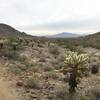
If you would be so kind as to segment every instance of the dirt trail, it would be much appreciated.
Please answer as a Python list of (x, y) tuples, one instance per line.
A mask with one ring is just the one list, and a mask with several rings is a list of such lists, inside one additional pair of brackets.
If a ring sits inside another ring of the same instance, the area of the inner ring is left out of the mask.
[(15, 91), (11, 88), (10, 88), (8, 83), (7, 82), (2, 80), (1, 78), (0, 80), (0, 100), (17, 100)]
[(6, 78), (2, 76), (5, 75), (5, 71), (4, 66), (2, 66), (1, 62), (0, 64), (0, 100), (19, 100), (17, 98), (17, 94), (14, 88), (12, 87), (10, 82), (5, 79)]

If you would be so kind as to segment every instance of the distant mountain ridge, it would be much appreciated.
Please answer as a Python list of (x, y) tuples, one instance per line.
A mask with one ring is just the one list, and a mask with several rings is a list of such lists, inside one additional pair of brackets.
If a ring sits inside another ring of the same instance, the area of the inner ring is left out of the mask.
[(80, 36), (80, 35), (72, 33), (66, 32), (61, 32), (63, 33), (59, 33), (55, 35), (50, 36), (48, 37), (57, 38), (75, 38)]
[(24, 32), (21, 32), (17, 30), (9, 25), (1, 23), (0, 24), (0, 36), (8, 36), (6, 37), (10, 36), (17, 37), (15, 36), (19, 37), (17, 36), (21, 37), (25, 36), (29, 36), (35, 39), (45, 39), (46, 37), (55, 38), (67, 38), (80, 37), (78, 36), (80, 35), (76, 34), (65, 32), (60, 33), (55, 35), (49, 36), (42, 36), (44, 37), (39, 36), (41, 37), (29, 35)]

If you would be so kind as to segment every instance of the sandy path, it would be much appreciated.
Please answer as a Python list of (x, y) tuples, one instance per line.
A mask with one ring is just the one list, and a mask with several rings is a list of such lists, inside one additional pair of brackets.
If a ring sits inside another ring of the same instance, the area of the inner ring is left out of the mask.
[[(0, 63), (0, 100), (19, 100), (17, 99), (17, 94), (14, 87), (14, 88), (11, 86), (11, 83), (5, 79), (5, 77), (4, 77), (6, 75), (6, 70), (5, 67), (3, 66), (4, 64), (1, 64), (2, 61)], [(6, 80), (6, 81), (5, 80)]]
[(15, 97), (17, 97), (15, 92), (9, 85), (9, 83), (0, 79), (0, 100), (19, 100)]

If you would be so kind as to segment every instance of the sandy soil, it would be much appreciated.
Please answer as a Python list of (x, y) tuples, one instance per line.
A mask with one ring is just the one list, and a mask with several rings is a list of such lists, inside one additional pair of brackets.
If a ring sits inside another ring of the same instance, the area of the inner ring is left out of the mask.
[(4, 76), (6, 75), (5, 72), (6, 74), (5, 70), (5, 66), (4, 68), (3, 64), (1, 64), (2, 60), (0, 63), (0, 100), (18, 100), (17, 97), (18, 97), (16, 92), (15, 89), (16, 88), (13, 88), (11, 83), (7, 80), (6, 80)]
[(0, 100), (18, 100), (15, 92), (10, 86), (9, 88), (9, 83), (7, 83), (7, 82), (2, 80), (1, 78), (0, 81)]

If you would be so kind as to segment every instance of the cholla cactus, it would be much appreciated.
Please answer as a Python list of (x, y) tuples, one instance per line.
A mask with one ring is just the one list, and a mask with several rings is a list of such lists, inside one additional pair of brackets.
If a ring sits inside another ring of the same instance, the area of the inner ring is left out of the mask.
[(12, 42), (11, 44), (13, 48), (13, 50), (16, 50), (17, 49), (17, 45), (18, 45), (16, 42)]
[(35, 44), (34, 40), (32, 43), (31, 41), (31, 46), (32, 48)]
[(40, 44), (40, 40), (37, 40), (37, 45), (39, 48)]
[(18, 38), (18, 41), (21, 45), (24, 41), (24, 39), (19, 37)]
[(0, 49), (4, 48), (3, 47), (4, 41), (0, 40)]
[[(88, 65), (88, 62), (89, 58), (87, 54), (79, 54), (76, 52), (68, 52), (65, 59), (65, 63), (68, 67), (75, 68), (79, 69), (84, 68)], [(66, 68), (67, 68), (67, 67), (66, 66)]]
[(0, 49), (2, 49), (4, 45), (5, 43), (6, 45), (7, 40), (0, 40)]
[(25, 39), (25, 44), (28, 45), (29, 44), (29, 40), (27, 39)]
[(77, 79), (78, 79), (83, 75), (81, 74), (85, 74), (84, 73), (88, 67), (88, 62), (89, 58), (87, 54), (79, 54), (76, 52), (68, 52), (66, 56), (65, 61), (66, 66), (62, 69), (62, 71), (65, 75), (68, 71), (70, 73), (69, 84), (69, 91), (71, 92), (75, 92), (75, 88), (76, 88), (78, 83)]

